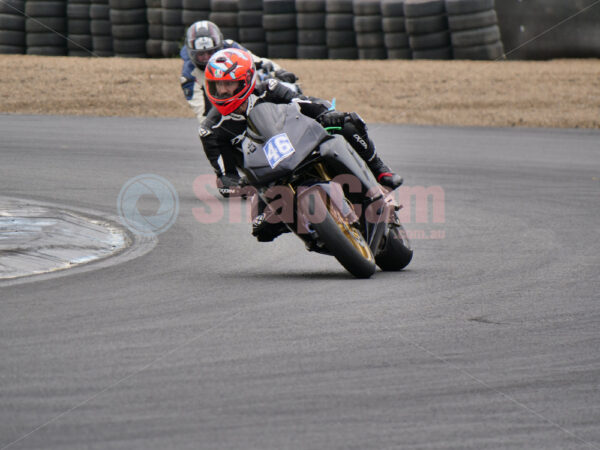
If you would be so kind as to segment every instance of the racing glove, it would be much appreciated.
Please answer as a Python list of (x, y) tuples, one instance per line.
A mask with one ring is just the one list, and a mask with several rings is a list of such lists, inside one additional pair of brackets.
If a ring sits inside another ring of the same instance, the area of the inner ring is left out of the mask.
[(290, 83), (294, 83), (296, 82), (298, 78), (294, 73), (281, 69), (275, 72), (275, 77), (282, 81)]
[(340, 112), (333, 110), (328, 110), (321, 114), (317, 117), (317, 121), (325, 128), (332, 127), (343, 127), (346, 119), (347, 113)]
[(266, 75), (267, 74), (274, 71), (274, 67), (272, 63), (270, 62), (264, 62), (262, 59), (256, 66), (257, 70), (263, 71)]

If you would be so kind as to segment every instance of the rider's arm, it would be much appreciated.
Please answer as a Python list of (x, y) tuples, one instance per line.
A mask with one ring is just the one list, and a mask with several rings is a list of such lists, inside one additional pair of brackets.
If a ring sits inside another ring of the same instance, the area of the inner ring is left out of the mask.
[(221, 153), (222, 148), (229, 146), (230, 148), (232, 146), (231, 142), (226, 139), (222, 139), (217, 131), (212, 128), (220, 116), (215, 108), (202, 123), (198, 129), (203, 148), (206, 155), (217, 176), (222, 176), (222, 170), (218, 160)]
[(254, 54), (252, 54), (255, 65), (257, 70), (262, 70), (267, 73), (273, 73), (277, 71), (282, 69), (278, 64), (271, 60), (265, 57), (260, 57)]
[(267, 58), (259, 56), (253, 53), (243, 46), (237, 42), (233, 40), (229, 39), (224, 39), (224, 48), (234, 48), (241, 49), (250, 53), (253, 59), (257, 71), (264, 70), (268, 72), (272, 72), (282, 69), (278, 64)]
[(205, 119), (210, 109), (211, 104), (207, 100), (203, 84), (204, 78), (204, 74), (198, 70), (196, 70), (195, 73), (196, 74), (193, 88), (193, 94), (191, 98), (187, 98), (188, 103), (196, 115), (199, 123), (202, 123)]
[(180, 50), (180, 55), (183, 61), (180, 79), (181, 87), (183, 91), (185, 98), (189, 101), (193, 97), (194, 91), (195, 76), (192, 73), (195, 67), (189, 57), (185, 46)]
[(227, 38), (224, 42), (224, 48), (238, 48), (247, 51), (252, 56), (259, 80), (264, 80), (272, 78), (275, 78), (285, 82), (293, 84), (299, 79), (295, 74), (284, 69), (275, 62), (265, 57), (261, 57), (253, 53), (235, 41)]
[(209, 108), (207, 107), (209, 104), (206, 100), (203, 86), (204, 76), (200, 70), (196, 69), (189, 57), (186, 50), (185, 45), (180, 52), (183, 63), (181, 75), (180, 79), (181, 87), (185, 97), (200, 123), (202, 123), (206, 116)]
[(320, 116), (327, 111), (328, 111), (331, 105), (330, 103), (326, 101), (315, 97), (310, 97), (302, 96), (294, 100), (300, 108), (300, 112), (305, 115), (314, 119)]
[(328, 101), (317, 98), (300, 95), (289, 88), (284, 84), (275, 79), (270, 79), (258, 84), (255, 89), (254, 94), (264, 101), (280, 104), (293, 103), (297, 103), (302, 114), (312, 118), (316, 118), (329, 109), (332, 105)]
[(280, 82), (278, 79), (269, 79), (257, 84), (253, 94), (267, 102), (281, 104), (291, 103), (294, 99), (299, 97), (299, 94)]

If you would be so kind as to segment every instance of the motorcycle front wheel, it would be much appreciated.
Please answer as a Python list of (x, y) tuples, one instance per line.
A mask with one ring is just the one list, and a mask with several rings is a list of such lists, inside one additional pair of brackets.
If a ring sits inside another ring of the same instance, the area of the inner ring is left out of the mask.
[[(358, 229), (347, 222), (339, 211), (331, 204), (326, 205), (321, 196), (315, 195), (304, 199), (304, 207), (311, 214), (320, 207), (325, 207), (324, 219), (317, 223), (311, 223), (311, 227), (316, 233), (327, 249), (338, 261), (342, 266), (356, 278), (368, 278), (375, 273), (376, 269), (375, 259), (368, 244)], [(317, 206), (317, 202), (322, 203)]]

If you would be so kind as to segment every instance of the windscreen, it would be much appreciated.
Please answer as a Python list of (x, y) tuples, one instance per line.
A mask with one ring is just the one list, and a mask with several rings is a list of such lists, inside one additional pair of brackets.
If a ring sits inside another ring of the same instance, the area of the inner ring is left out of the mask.
[(291, 108), (297, 112), (295, 105), (285, 104), (261, 103), (253, 108), (249, 114), (248, 119), (248, 125), (251, 131), (257, 135), (251, 137), (260, 137), (260, 141), (265, 141), (278, 134), (283, 130), (285, 122), (286, 112)]

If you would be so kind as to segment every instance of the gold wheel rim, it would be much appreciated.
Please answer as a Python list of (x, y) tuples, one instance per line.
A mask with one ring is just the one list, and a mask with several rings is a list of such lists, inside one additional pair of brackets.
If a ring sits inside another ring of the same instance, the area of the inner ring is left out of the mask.
[(362, 257), (370, 261), (374, 261), (374, 258), (370, 248), (360, 232), (353, 226), (349, 225), (337, 210), (328, 205), (328, 209), (340, 230), (352, 244), (356, 250), (360, 253)]

